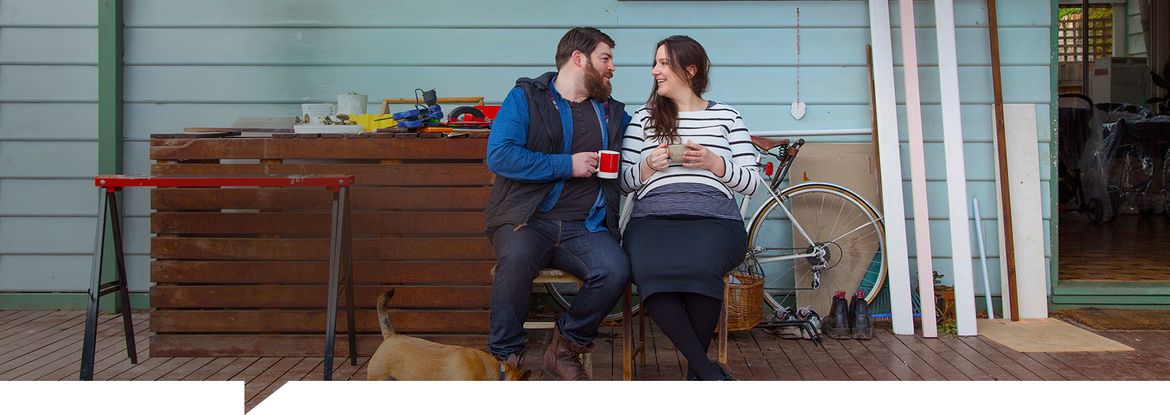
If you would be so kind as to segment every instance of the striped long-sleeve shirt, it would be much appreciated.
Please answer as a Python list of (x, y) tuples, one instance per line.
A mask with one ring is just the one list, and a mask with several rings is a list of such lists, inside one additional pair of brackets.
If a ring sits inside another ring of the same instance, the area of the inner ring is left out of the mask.
[(624, 192), (637, 192), (639, 199), (655, 188), (674, 183), (698, 183), (711, 186), (721, 191), (730, 199), (735, 191), (749, 196), (755, 193), (759, 185), (759, 174), (757, 166), (757, 151), (751, 142), (750, 135), (738, 111), (724, 104), (714, 103), (704, 110), (679, 112), (678, 131), (681, 144), (689, 140), (705, 147), (713, 153), (723, 158), (725, 165), (724, 176), (717, 176), (707, 169), (677, 166), (672, 166), (656, 172), (645, 181), (641, 181), (641, 169), (646, 166), (640, 161), (660, 144), (652, 138), (653, 128), (648, 133), (644, 127), (650, 119), (649, 110), (644, 106), (633, 113), (631, 122), (623, 135), (621, 187)]

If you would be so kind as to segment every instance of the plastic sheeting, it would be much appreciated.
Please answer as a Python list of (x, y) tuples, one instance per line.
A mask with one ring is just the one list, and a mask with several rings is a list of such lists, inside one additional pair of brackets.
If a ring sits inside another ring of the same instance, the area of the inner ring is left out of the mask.
[[(1166, 211), (1168, 197), (1164, 185), (1170, 182), (1170, 170), (1166, 167), (1170, 159), (1170, 149), (1165, 148), (1170, 139), (1170, 116), (1152, 116), (1144, 108), (1123, 104), (1098, 104), (1083, 129), (1084, 144), (1078, 156), (1062, 149), (1060, 156), (1064, 163), (1070, 162), (1069, 157), (1080, 157), (1076, 163), (1075, 180), (1079, 186), (1078, 208), (1089, 213), (1094, 222), (1107, 222), (1118, 214), (1147, 213)], [(1156, 173), (1156, 164), (1161, 165)]]

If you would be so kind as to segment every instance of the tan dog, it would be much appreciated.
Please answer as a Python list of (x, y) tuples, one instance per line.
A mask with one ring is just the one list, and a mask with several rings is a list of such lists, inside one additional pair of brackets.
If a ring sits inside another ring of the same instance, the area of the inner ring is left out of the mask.
[(394, 294), (394, 289), (389, 289), (378, 298), (377, 308), (380, 327), (384, 340), (369, 361), (367, 380), (528, 380), (531, 371), (520, 372), (515, 366), (518, 362), (500, 362), (487, 352), (466, 347), (446, 345), (403, 335), (396, 334), (392, 328), (386, 307)]

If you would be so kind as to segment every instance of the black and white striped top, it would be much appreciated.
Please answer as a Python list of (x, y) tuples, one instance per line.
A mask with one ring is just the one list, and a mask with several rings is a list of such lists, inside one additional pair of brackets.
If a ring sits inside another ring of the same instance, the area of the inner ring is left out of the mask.
[(718, 103), (714, 103), (704, 110), (680, 112), (678, 130), (682, 144), (689, 140), (701, 145), (725, 160), (725, 174), (720, 177), (705, 169), (679, 166), (672, 166), (655, 173), (644, 182), (640, 180), (643, 156), (649, 154), (659, 143), (652, 139), (653, 128), (648, 132), (643, 128), (650, 119), (649, 110), (644, 106), (633, 113), (631, 122), (623, 136), (621, 187), (624, 192), (637, 192), (639, 199), (651, 190), (664, 185), (675, 183), (698, 183), (708, 185), (720, 190), (729, 198), (733, 198), (733, 191), (753, 196), (759, 186), (759, 174), (757, 166), (757, 151), (751, 142), (750, 135), (739, 113), (732, 107)]

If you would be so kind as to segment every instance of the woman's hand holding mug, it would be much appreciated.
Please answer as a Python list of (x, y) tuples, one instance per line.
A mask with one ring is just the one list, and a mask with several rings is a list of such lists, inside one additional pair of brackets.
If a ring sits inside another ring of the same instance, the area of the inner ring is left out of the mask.
[(684, 167), (702, 168), (710, 171), (717, 176), (723, 176), (726, 168), (724, 159), (720, 156), (713, 153), (709, 150), (701, 145), (697, 144), (690, 140), (685, 143), (687, 151), (684, 154), (684, 161), (682, 165)]
[(664, 143), (654, 148), (643, 160), (648, 168), (654, 171), (660, 171), (668, 167), (669, 163), (669, 155), (667, 150), (668, 144)]

